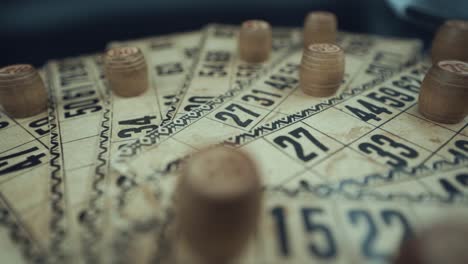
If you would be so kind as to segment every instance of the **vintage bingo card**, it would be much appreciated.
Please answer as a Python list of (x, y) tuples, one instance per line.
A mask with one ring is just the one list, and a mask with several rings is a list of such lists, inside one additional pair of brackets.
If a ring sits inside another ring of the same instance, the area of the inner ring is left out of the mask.
[[(423, 229), (442, 220), (463, 219), (467, 217), (468, 200), (466, 196), (459, 200), (446, 199), (441, 196), (435, 195), (421, 199), (421, 195), (416, 193), (400, 191), (395, 192), (387, 190), (387, 196), (365, 191), (352, 194), (346, 194), (328, 185), (319, 185), (303, 188), (276, 188), (264, 191), (263, 198), (264, 202), (259, 231), (236, 263), (303, 263), (307, 262), (328, 263), (367, 263), (390, 263), (398, 252), (398, 248), (402, 240)], [(174, 223), (177, 218), (175, 211), (171, 209), (172, 199), (179, 171), (153, 173), (144, 183), (137, 183), (125, 192), (125, 196), (117, 197), (123, 204), (119, 208), (121, 214), (129, 217), (126, 223), (119, 226), (120, 230), (115, 230), (118, 243), (113, 245), (113, 250), (119, 257), (142, 261), (167, 261), (178, 252), (180, 244), (171, 234), (175, 229)], [(446, 171), (436, 169), (432, 173), (443, 177)], [(455, 174), (460, 174), (460, 169), (455, 169)]]
[[(173, 159), (187, 154), (205, 145), (219, 142), (228, 136), (251, 130), (255, 131), (257, 127), (269, 127), (272, 120), (278, 119), (282, 120), (304, 108), (302, 118), (312, 114), (308, 107), (316, 105), (329, 105), (345, 100), (371, 88), (382, 81), (417, 54), (419, 42), (376, 38), (370, 38), (373, 45), (369, 45), (367, 53), (347, 54), (345, 76), (344, 81), (336, 95), (326, 99), (307, 96), (298, 87), (298, 68), (301, 56), (301, 50), (297, 50), (285, 59), (267, 75), (259, 79), (247, 89), (235, 89), (203, 106), (188, 113), (131, 144), (121, 148), (117, 154), (115, 164), (117, 169), (124, 173), (134, 170), (139, 174), (144, 174), (156, 168), (160, 168)], [(352, 34), (347, 34), (347, 38), (353, 38)]]
[[(7, 243), (18, 243), (24, 256), (29, 259), (40, 259), (39, 255), (44, 255), (49, 246), (49, 231), (48, 227), (50, 218), (49, 201), (49, 190), (48, 145), (49, 125), (46, 111), (28, 118), (13, 118), (0, 108), (0, 131), (1, 135), (0, 144), (0, 193), (2, 210), (1, 217), (5, 228), (1, 241), (12, 240)], [(14, 257), (15, 250), (6, 250), (8, 256)], [(39, 70), (42, 80), (46, 81), (43, 71)]]
[[(114, 181), (113, 177), (109, 177), (109, 156), (116, 150), (132, 140), (140, 136), (146, 132), (156, 129), (156, 125), (158, 118), (152, 118), (158, 115), (159, 110), (154, 107), (154, 101), (160, 89), (167, 91), (174, 90), (181, 82), (180, 77), (168, 79), (162, 83), (154, 82), (154, 91), (149, 91), (139, 96), (131, 98), (120, 98), (115, 95), (109, 95), (106, 99), (109, 107), (106, 111), (100, 136), (99, 146), (101, 150), (98, 154), (93, 185), (90, 196), (89, 211), (92, 211), (92, 219), (85, 220), (83, 232), (87, 233), (86, 237), (93, 242), (91, 248), (89, 243), (83, 243), (86, 258), (93, 259), (98, 257), (98, 247), (101, 235), (93, 231), (100, 227), (105, 227), (105, 215), (102, 214), (102, 209), (105, 204), (104, 194), (107, 180)], [(272, 57), (277, 59), (260, 64), (255, 64), (255, 70), (250, 71), (249, 78), (255, 78), (261, 74), (261, 69), (265, 70), (282, 57), (286, 55), (290, 49), (291, 44), (275, 50)], [(223, 38), (232, 27), (217, 25), (207, 28), (219, 30), (218, 34), (222, 34)], [(230, 71), (227, 75), (227, 80), (250, 79), (243, 75), (239, 77), (235, 76), (235, 71)], [(180, 53), (184, 54), (178, 46), (174, 44), (173, 51), (166, 50), (166, 54), (173, 54)], [(106, 81), (103, 80), (97, 84), (107, 91), (109, 90)], [(284, 35), (290, 38), (294, 38), (290, 42), (298, 44), (298, 38), (294, 35)], [(212, 40), (210, 35), (206, 35), (201, 38), (208, 43)], [(174, 36), (174, 41), (187, 41), (183, 37), (179, 39)], [(243, 63), (238, 66), (245, 68), (250, 66), (250, 64)], [(282, 42), (290, 43), (282, 38)], [(155, 57), (155, 60), (161, 57)], [(102, 72), (102, 69), (96, 69)], [(209, 30), (204, 33), (208, 34)]]
[[(97, 152), (106, 150), (99, 147), (99, 133), (104, 125), (105, 114), (105, 107), (104, 100), (107, 93), (99, 86), (100, 72), (95, 70), (100, 59), (99, 55), (65, 59), (48, 63), (47, 68), (49, 87), (50, 158), (50, 204), (52, 213), (50, 224), (51, 244), (51, 261), (65, 261), (70, 258), (72, 254), (77, 254), (79, 250), (79, 228), (82, 222), (86, 222), (87, 214), (81, 212), (87, 205), (88, 193), (95, 180), (93, 178)], [(75, 252), (71, 253), (72, 248)]]

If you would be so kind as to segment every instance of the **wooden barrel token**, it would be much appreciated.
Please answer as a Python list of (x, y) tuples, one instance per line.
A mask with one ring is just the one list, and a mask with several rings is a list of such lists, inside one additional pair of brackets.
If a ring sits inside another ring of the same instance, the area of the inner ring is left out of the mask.
[(26, 118), (40, 113), (46, 109), (47, 103), (47, 93), (42, 79), (37, 71), (32, 65), (26, 64), (18, 64), (5, 67), (0, 70), (0, 103), (8, 114), (15, 118)]
[(449, 61), (441, 61), (431, 67), (424, 79), (421, 86), (421, 91), (419, 97), (419, 112), (427, 118), (436, 122), (452, 124), (462, 121), (465, 117), (468, 111), (468, 63), (460, 61), (447, 60)]
[(272, 46), (272, 30), (270, 25), (268, 22), (261, 20), (249, 20), (242, 23), (241, 28), (239, 34), (239, 53), (241, 59), (247, 62), (254, 63), (258, 63), (266, 61), (269, 57), (271, 52)]
[(431, 56), (434, 64), (442, 60), (458, 60), (468, 62), (468, 21), (458, 20), (448, 20), (439, 28), (436, 34), (432, 43)]
[(443, 264), (447, 263), (456, 264), (463, 264), (468, 263), (468, 245), (465, 240), (468, 236), (468, 224), (459, 222), (450, 222), (439, 223), (421, 232), (408, 240), (404, 241), (400, 247), (399, 253), (393, 262), (395, 264)]
[(140, 49), (136, 47), (116, 47), (107, 51), (105, 59), (105, 71), (107, 79), (112, 90), (117, 95), (125, 97), (130, 97), (137, 96), (145, 92), (148, 88), (149, 84), (147, 66), (144, 56)]
[(196, 255), (195, 259), (203, 259), (202, 263), (226, 263), (235, 258), (240, 254), (257, 227), (261, 202), (261, 181), (255, 165), (251, 158), (242, 152), (222, 147), (217, 147), (199, 151), (187, 163), (182, 172), (177, 189), (176, 209), (177, 229), (181, 237)]
[(332, 13), (324, 11), (315, 11), (308, 14), (304, 22), (303, 39), (304, 47), (307, 47), (312, 44), (319, 43), (330, 43), (335, 44), (337, 37), (337, 21), (336, 16)]
[(344, 75), (344, 69), (345, 65), (344, 60), (344, 52), (342, 48), (335, 44), (323, 43), (309, 45), (304, 51), (301, 62), (299, 76), (300, 82), (300, 86), (303, 92), (309, 95), (319, 97), (324, 97), (333, 95), (337, 90), (342, 82)]

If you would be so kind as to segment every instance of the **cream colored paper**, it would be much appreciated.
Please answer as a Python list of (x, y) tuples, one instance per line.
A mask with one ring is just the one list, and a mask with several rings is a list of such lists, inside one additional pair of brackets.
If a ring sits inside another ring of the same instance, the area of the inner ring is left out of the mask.
[(0, 254), (2, 263), (43, 263), (45, 259), (46, 253), (40, 241), (38, 241), (39, 237), (32, 233), (28, 223), (24, 223), (25, 219), (20, 215), (12, 208), (12, 204), (6, 200), (6, 197), (0, 193)]
[(99, 55), (93, 55), (48, 62), (47, 68), (47, 76), (49, 80), (49, 113), (50, 135), (50, 195), (51, 219), (49, 224), (51, 237), (50, 248), (51, 252), (50, 257), (50, 262), (73, 262), (77, 263), (81, 260), (75, 256), (80, 253), (80, 225), (86, 222), (90, 215), (85, 211), (92, 187), (97, 188), (94, 173), (97, 153), (105, 150), (98, 144), (102, 138), (100, 132), (105, 125), (104, 120), (106, 115), (104, 100), (106, 96), (105, 91), (98, 85), (102, 74), (95, 70), (101, 60)]
[[(150, 173), (155, 169), (163, 169), (170, 161), (184, 156), (204, 146), (220, 142), (224, 138), (238, 134), (243, 131), (255, 131), (258, 127), (263, 128), (267, 131), (274, 131), (283, 126), (292, 124), (313, 114), (311, 106), (320, 105), (320, 109), (340, 102), (363, 92), (384, 81), (392, 72), (396, 71), (404, 64), (416, 56), (419, 45), (417, 41), (388, 40), (380, 38), (371, 39), (366, 52), (347, 54), (345, 71), (346, 75), (344, 82), (335, 96), (328, 98), (315, 98), (305, 95), (298, 87), (298, 67), (301, 56), (301, 51), (297, 50), (280, 64), (266, 76), (260, 79), (247, 89), (236, 89), (193, 111), (188, 113), (131, 144), (120, 149), (117, 153), (113, 164), (120, 173), (140, 176)], [(259, 145), (251, 149), (257, 157), (276, 164), (274, 169), (278, 174), (282, 174), (282, 164), (296, 167), (286, 174), (268, 183), (276, 184), (302, 166), (290, 159), (283, 161), (288, 163), (277, 163), (286, 159), (286, 155), (266, 142), (260, 136)], [(331, 152), (339, 149), (340, 144), (332, 139), (322, 136), (330, 144)], [(346, 35), (341, 41), (345, 43), (361, 36)], [(271, 127), (271, 120), (280, 120), (280, 127)], [(305, 108), (300, 114), (287, 116)], [(264, 102), (273, 102), (266, 106)]]
[(204, 30), (204, 35), (197, 60), (188, 79), (182, 88), (178, 92), (168, 114), (174, 117), (179, 117), (188, 112), (212, 100), (216, 97), (225, 93), (235, 85), (241, 83), (245, 85), (255, 79), (268, 69), (273, 64), (285, 55), (290, 47), (299, 44), (300, 38), (299, 29), (277, 28), (273, 29), (273, 43), (272, 52), (270, 57), (266, 62), (255, 64), (245, 62), (240, 59), (237, 51), (239, 26), (219, 25), (216, 24), (207, 26)]
[(164, 120), (167, 122), (172, 119), (170, 107), (176, 99), (178, 92), (186, 80), (191, 74), (193, 65), (196, 61), (201, 44), (201, 40), (204, 36), (202, 32), (189, 32), (185, 33), (129, 41), (113, 42), (108, 45), (109, 47), (128, 46), (135, 46), (141, 49), (148, 65), (151, 84), (149, 91), (135, 98), (123, 98), (113, 95), (111, 101), (114, 121), (111, 127), (118, 128), (121, 120), (140, 118), (143, 116), (147, 116), (151, 118), (150, 125), (138, 132), (130, 133), (124, 133), (126, 137), (122, 137), (112, 134), (113, 138), (117, 138), (123, 142), (130, 140), (152, 130)]
[[(100, 189), (104, 190), (106, 181), (110, 181), (114, 184), (118, 180), (119, 174), (109, 174), (108, 168), (111, 164), (107, 158), (123, 146), (127, 142), (139, 134), (130, 132), (141, 132), (141, 134), (153, 130), (155, 126), (152, 122), (158, 120), (149, 118), (157, 114), (151, 107), (151, 102), (155, 102), (154, 97), (146, 96), (146, 93), (138, 97), (132, 98), (119, 98), (116, 96), (111, 96), (108, 101), (111, 109), (108, 114), (103, 133), (110, 133), (110, 137), (99, 144), (109, 151), (99, 153), (96, 169), (96, 178), (106, 179), (99, 182)], [(234, 60), (232, 65), (223, 77), (221, 83), (228, 86), (235, 82), (248, 82), (258, 77), (269, 68), (271, 68), (290, 52), (292, 45), (299, 45), (298, 33), (294, 30), (283, 30), (283, 35), (275, 40), (275, 47), (270, 60), (264, 63), (255, 65), (244, 63), (236, 59)], [(235, 47), (236, 39), (234, 35), (230, 35), (233, 31), (233, 26), (214, 25), (207, 28), (202, 38), (205, 45), (209, 45), (213, 42), (218, 48), (227, 43), (229, 57), (235, 57)], [(95, 193), (91, 202), (90, 207), (98, 213), (93, 215), (93, 220), (88, 223), (93, 226), (89, 230), (95, 229), (99, 226), (105, 228), (113, 225), (108, 221), (114, 221), (111, 216), (107, 216), (101, 213), (103, 209), (107, 204), (102, 193)], [(167, 91), (170, 87), (175, 88), (180, 84), (180, 78), (173, 78), (171, 83), (167, 80), (162, 83), (165, 87), (158, 86), (158, 76), (154, 76), (156, 86), (155, 89), (156, 95), (160, 88)], [(175, 38), (173, 44), (177, 47), (182, 46), (182, 42), (187, 40), (183, 38)], [(189, 74), (187, 78), (193, 77), (192, 83), (199, 84), (199, 77), (194, 77)], [(121, 116), (133, 116), (138, 118), (126, 120)], [(207, 54), (210, 49), (202, 47), (202, 54)], [(222, 91), (217, 91), (211, 87), (211, 92), (218, 94)], [(129, 135), (128, 139), (123, 139), (118, 135)], [(100, 84), (107, 90), (105, 81)], [(154, 60), (162, 57), (157, 57), (153, 51)], [(95, 241), (100, 238), (95, 237), (91, 240)], [(96, 252), (90, 252), (86, 255), (90, 255)], [(181, 89), (178, 94), (183, 94)], [(240, 68), (237, 71), (234, 67)], [(245, 69), (250, 69), (245, 73)], [(96, 243), (94, 243), (94, 248), (96, 248)], [(140, 101), (143, 100), (148, 103)]]
[[(49, 129), (47, 111), (28, 118), (12, 118), (0, 108), (0, 196), (9, 207), (7, 218), (11, 219), (16, 218), (17, 230), (27, 234), (30, 244), (20, 241), (21, 252), (37, 251), (43, 255), (47, 252), (49, 245), (49, 236), (48, 227), (50, 218), (49, 201), (49, 167), (48, 141)], [(6, 225), (7, 229), (4, 238), (15, 239), (11, 237), (15, 231), (11, 229), (13, 225)], [(45, 79), (42, 70), (39, 70), (41, 77)], [(23, 255), (30, 259), (33, 255)], [(15, 243), (19, 241), (9, 241)]]
[[(452, 200), (444, 194), (430, 190), (422, 195), (411, 191), (412, 181), (402, 181), (398, 189), (384, 190), (374, 186), (352, 193), (343, 193), (328, 185), (320, 185), (269, 189), (264, 192), (264, 204), (259, 231), (251, 240), (248, 246), (234, 263), (376, 263), (390, 263), (404, 237), (422, 230), (439, 221), (446, 220), (466, 219), (467, 215), (468, 196), (451, 197), (460, 199)], [(118, 233), (125, 236), (117, 236), (117, 240), (127, 251), (119, 253), (125, 261), (140, 261), (140, 263), (151, 263), (157, 260), (163, 263), (174, 263), (174, 255), (182, 263), (190, 258), (194, 264), (197, 256), (188, 250), (181, 237), (176, 234), (176, 215), (173, 208), (177, 198), (174, 193), (179, 171), (155, 173), (118, 198), (124, 204), (119, 208), (121, 214), (128, 216), (127, 222), (121, 224)], [(445, 169), (436, 169), (426, 178), (451, 179), (453, 175), (467, 174), (467, 164), (460, 166), (449, 166)], [(365, 237), (376, 235), (371, 247), (366, 246)], [(315, 245), (317, 250), (311, 250), (311, 245)], [(371, 233), (375, 227), (376, 234)]]
[[(105, 107), (99, 134), (99, 152), (96, 152), (94, 157), (96, 161), (90, 176), (91, 184), (88, 184), (86, 209), (82, 215), (80, 233), (81, 253), (85, 262), (104, 262), (106, 257), (102, 255), (103, 234), (110, 223), (109, 216), (103, 212), (106, 208), (108, 202), (105, 198), (107, 194), (109, 184), (114, 182), (116, 177), (112, 177), (109, 172), (109, 158), (113, 150), (157, 127), (163, 118), (162, 108), (164, 104), (159, 104), (168, 96), (175, 93), (184, 80), (185, 76), (191, 69), (186, 69), (182, 72), (177, 71), (172, 74), (159, 75), (157, 70), (161, 65), (178, 64), (191, 68), (192, 58), (186, 56), (189, 50), (193, 53), (201, 36), (199, 33), (192, 32), (159, 37), (155, 38), (113, 44), (112, 46), (135, 45), (142, 49), (148, 64), (151, 85), (146, 92), (138, 96), (130, 98), (125, 98), (112, 94), (105, 78), (102, 78), (95, 83), (105, 95)], [(91, 71), (103, 76), (103, 63), (95, 63), (89, 65)]]

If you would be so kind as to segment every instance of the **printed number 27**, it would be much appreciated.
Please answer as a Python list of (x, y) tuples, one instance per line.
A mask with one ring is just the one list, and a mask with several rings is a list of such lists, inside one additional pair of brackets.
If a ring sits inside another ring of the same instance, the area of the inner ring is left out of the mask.
[(299, 128), (295, 129), (288, 133), (291, 136), (280, 136), (276, 137), (273, 141), (282, 148), (287, 148), (289, 142), (294, 148), (297, 156), (301, 161), (307, 162), (313, 159), (319, 155), (315, 152), (313, 152), (306, 154), (303, 147), (296, 139), (300, 139), (304, 136), (311, 142), (321, 150), (325, 152), (330, 150), (314, 137), (310, 133), (310, 132), (300, 126)]
[(244, 128), (251, 124), (254, 120), (252, 119), (241, 120), (241, 118), (235, 114), (237, 108), (238, 109), (242, 112), (250, 116), (257, 117), (261, 115), (240, 105), (236, 104), (231, 104), (225, 108), (228, 111), (223, 111), (216, 114), (215, 117), (216, 118), (220, 120), (225, 121), (230, 118), (231, 119), (239, 126)]

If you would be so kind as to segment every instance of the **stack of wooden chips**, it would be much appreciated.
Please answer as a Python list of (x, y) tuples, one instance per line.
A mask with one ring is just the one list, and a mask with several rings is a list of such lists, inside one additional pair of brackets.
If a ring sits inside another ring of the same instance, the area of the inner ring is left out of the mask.
[(140, 49), (136, 47), (116, 47), (118, 48), (113, 48), (108, 51), (105, 58), (105, 73), (110, 86), (114, 93), (120, 96), (127, 97), (137, 96), (143, 93), (147, 90), (149, 85), (147, 67), (145, 59)]
[(433, 63), (436, 63), (442, 60), (453, 60), (468, 61), (468, 21), (456, 20), (449, 20), (444, 23), (438, 30), (434, 38), (432, 45), (431, 55)]
[[(227, 263), (238, 256), (246, 245), (257, 227), (261, 201), (261, 181), (255, 165), (251, 158), (242, 152), (221, 147), (203, 150), (196, 154), (190, 159), (182, 172), (177, 191), (177, 226), (182, 240), (176, 241), (176, 246), (186, 244), (194, 254), (189, 258), (191, 263)], [(179, 255), (177, 263), (188, 263)]]
[(239, 34), (239, 53), (241, 59), (247, 62), (254, 63), (258, 63), (266, 61), (269, 57), (271, 52), (272, 46), (272, 30), (270, 25), (268, 22), (261, 20), (249, 20), (242, 23), (241, 28)]
[(463, 120), (468, 111), (468, 63), (460, 61), (448, 60), (450, 61), (440, 61), (432, 66), (422, 82), (419, 98), (419, 110), (422, 115), (431, 120), (442, 123), (457, 123)]
[(345, 58), (343, 49), (334, 44), (322, 43), (320, 44), (313, 44), (309, 46), (304, 50), (301, 62), (299, 77), (300, 79), (300, 86), (303, 92), (309, 95), (319, 97), (324, 97), (333, 95), (337, 90), (343, 80), (345, 63)]
[(322, 11), (316, 11), (308, 14), (305, 20), (304, 24), (303, 35), (303, 39), (304, 47), (307, 47), (312, 44), (317, 43), (336, 43), (337, 35), (337, 21), (336, 17), (333, 13)]
[(35, 115), (45, 110), (47, 103), (47, 93), (43, 82), (36, 69), (32, 65), (26, 64), (19, 64), (5, 67), (0, 70), (0, 102), (7, 113), (16, 118), (23, 118)]

